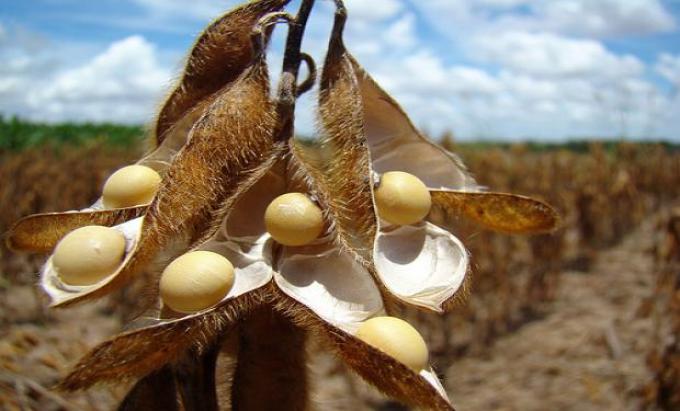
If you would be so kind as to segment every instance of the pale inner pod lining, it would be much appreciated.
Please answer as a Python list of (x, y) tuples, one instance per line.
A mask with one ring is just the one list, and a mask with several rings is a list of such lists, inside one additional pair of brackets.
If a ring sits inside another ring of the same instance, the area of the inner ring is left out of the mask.
[(417, 141), (407, 142), (396, 140), (387, 140), (382, 144), (378, 146), (371, 145), (371, 152), (374, 169), (380, 173), (392, 171), (403, 171), (414, 175), (421, 179), (428, 188), (443, 188), (455, 190), (463, 190), (470, 178), (464, 174), (441, 149), (435, 147), (424, 141)]
[(378, 276), (389, 290), (399, 298), (412, 304), (440, 311), (443, 303), (455, 294), (462, 284), (467, 270), (469, 257), (462, 243), (453, 235), (428, 222), (423, 222), (417, 225), (399, 226), (390, 226), (381, 228), (375, 242), (374, 259)]
[(272, 241), (268, 235), (264, 234), (253, 243), (242, 244), (232, 241), (210, 241), (199, 248), (200, 250), (216, 252), (229, 260), (234, 267), (234, 284), (228, 294), (223, 298), (222, 302), (242, 295), (255, 289), (266, 285), (271, 279), (273, 275), (273, 271), (271, 265), (271, 253)]
[(436, 374), (432, 368), (431, 368), (420, 371), (419, 375), (426, 380), (429, 384), (433, 386), (442, 397), (448, 401), (449, 401), (448, 396), (445, 390)]
[(324, 320), (351, 334), (356, 332), (361, 322), (384, 312), (382, 298), (377, 287), (368, 271), (349, 254), (339, 251), (331, 246), (318, 246), (319, 253), (298, 254), (290, 251), (284, 252), (279, 267), (279, 272), (275, 274), (275, 280), (282, 291), (311, 309)]
[(96, 283), (91, 285), (83, 286), (70, 285), (62, 282), (58, 274), (52, 264), (52, 256), (48, 259), (42, 269), (41, 276), (41, 285), (45, 292), (50, 296), (54, 303), (58, 303), (67, 299), (75, 294), (81, 294), (98, 288), (107, 283), (118, 274), (121, 268), (126, 264), (137, 244), (144, 217), (140, 217), (116, 226), (110, 227), (121, 232), (125, 238), (125, 257), (121, 262), (118, 269), (110, 275)]
[(270, 170), (258, 181), (243, 194), (238, 200), (223, 223), (221, 229), (221, 235), (232, 240), (244, 243), (251, 242), (256, 242), (266, 231), (264, 220), (265, 210), (274, 199), (285, 192), (285, 181), (282, 176)]

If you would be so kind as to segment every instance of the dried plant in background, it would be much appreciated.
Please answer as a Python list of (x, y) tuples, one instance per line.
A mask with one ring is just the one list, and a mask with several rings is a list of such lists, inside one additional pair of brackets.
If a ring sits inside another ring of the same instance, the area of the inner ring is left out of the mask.
[[(60, 385), (65, 390), (83, 389), (97, 383), (138, 379), (119, 409), (145, 409), (162, 395), (163, 409), (211, 410), (219, 407), (215, 389), (215, 368), (218, 352), (225, 350), (236, 359), (231, 386), (231, 408), (239, 410), (280, 409), (300, 410), (308, 407), (305, 341), (311, 335), (318, 337), (364, 379), (398, 401), (423, 408), (449, 410), (453, 408), (437, 376), (426, 360), (411, 364), (388, 337), (387, 348), (369, 337), (367, 327), (404, 305), (439, 314), (451, 310), (465, 293), (470, 260), (462, 242), (451, 233), (461, 215), (486, 228), (507, 233), (538, 233), (554, 230), (559, 218), (549, 205), (527, 197), (489, 192), (478, 186), (457, 156), (437, 146), (419, 133), (400, 106), (374, 81), (345, 48), (342, 37), (347, 15), (340, 0), (319, 85), (319, 142), (303, 144), (294, 140), (294, 111), (297, 97), (313, 84), (315, 64), (299, 50), (314, 0), (303, 0), (296, 17), (281, 11), (288, 1), (259, 0), (237, 8), (209, 26), (191, 51), (184, 75), (160, 111), (152, 140), (154, 149), (137, 162), (162, 176), (157, 193), (150, 203), (109, 210), (106, 198), (81, 211), (30, 216), (17, 222), (7, 237), (10, 248), (38, 252), (55, 251), (42, 268), (41, 285), (57, 308), (96, 299), (123, 287), (142, 283), (145, 291), (138, 299), (139, 316), (125, 332), (97, 346), (80, 361)], [(59, 247), (74, 230), (87, 225), (107, 226), (124, 240), (124, 258), (115, 270), (92, 284), (75, 286), (60, 275)], [(197, 251), (227, 259), (233, 273), (221, 299), (195, 310), (178, 309), (166, 295), (162, 282), (171, 264)], [(321, 212), (319, 235), (301, 244), (288, 243), (274, 233), (266, 217), (270, 206), (287, 193), (297, 193)], [(387, 174), (404, 171), (420, 182), (431, 204), (422, 216), (408, 223), (389, 222), (376, 191), (387, 185)], [(290, 23), (284, 63), (276, 99), (271, 98), (265, 51), (273, 22)], [(300, 63), (307, 62), (312, 76), (298, 87)]]

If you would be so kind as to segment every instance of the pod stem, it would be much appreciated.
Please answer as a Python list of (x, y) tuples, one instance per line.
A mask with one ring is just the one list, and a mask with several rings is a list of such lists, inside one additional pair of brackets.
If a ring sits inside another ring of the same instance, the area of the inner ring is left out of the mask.
[(305, 361), (305, 332), (267, 305), (254, 312), (240, 324), (239, 333), (237, 364), (233, 379), (232, 390), (232, 410), (237, 411), (275, 410), (284, 411), (299, 411), (307, 409), (307, 381)]
[(281, 132), (279, 133), (279, 139), (285, 139), (290, 138), (293, 134), (294, 115), (296, 99), (298, 94), (297, 87), (297, 81), (303, 56), (301, 52), (301, 46), (308, 20), (316, 0), (302, 0), (298, 13), (295, 18), (289, 25), (281, 76), (278, 93), (278, 105), (277, 110), (281, 127)]

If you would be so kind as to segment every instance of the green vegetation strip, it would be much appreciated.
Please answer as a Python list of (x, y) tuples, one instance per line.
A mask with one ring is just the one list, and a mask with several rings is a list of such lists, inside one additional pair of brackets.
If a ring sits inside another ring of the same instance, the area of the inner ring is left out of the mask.
[[(15, 117), (7, 118), (0, 115), (0, 152), (14, 152), (36, 147), (47, 146), (59, 147), (65, 145), (80, 145), (98, 143), (117, 148), (126, 148), (137, 147), (143, 140), (146, 132), (144, 127), (139, 125), (124, 125), (108, 123), (65, 123), (51, 124), (34, 122), (21, 119)], [(506, 149), (522, 147), (531, 152), (539, 152), (561, 150), (584, 153), (589, 151), (594, 144), (601, 144), (606, 152), (617, 150), (622, 141), (593, 139), (591, 140), (574, 140), (557, 143), (534, 141), (528, 140), (521, 142), (487, 141), (470, 141), (444, 142), (444, 146), (450, 149), (469, 151), (496, 149)], [(637, 146), (660, 146), (671, 152), (680, 151), (680, 143), (664, 141), (629, 141)], [(312, 144), (313, 139), (300, 137), (302, 144)]]
[(32, 122), (16, 118), (7, 118), (0, 116), (0, 151), (19, 151), (30, 148), (49, 145), (55, 146), (68, 145), (80, 145), (96, 143), (101, 143), (114, 147), (133, 147), (141, 142), (145, 133), (144, 127), (138, 126), (133, 126), (104, 123), (95, 124), (87, 123), (71, 123), (49, 124)]

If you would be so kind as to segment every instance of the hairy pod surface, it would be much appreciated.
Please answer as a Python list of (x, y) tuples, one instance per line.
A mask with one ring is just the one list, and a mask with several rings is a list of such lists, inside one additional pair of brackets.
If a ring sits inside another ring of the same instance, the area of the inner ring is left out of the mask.
[(153, 261), (161, 250), (165, 251), (164, 258), (177, 256), (167, 253), (171, 241), (176, 254), (201, 236), (203, 232), (211, 226), (213, 214), (218, 213), (223, 203), (239, 192), (239, 186), (264, 163), (274, 150), (273, 135), (276, 123), (273, 104), (270, 100), (266, 63), (259, 57), (238, 80), (221, 91), (219, 96), (192, 129), (188, 142), (175, 156), (148, 211), (136, 225), (127, 245), (129, 251), (121, 268), (104, 282), (85, 290), (60, 290), (49, 268), (43, 271), (43, 284), (53, 284), (45, 288), (53, 299), (53, 305), (69, 304), (100, 296), (126, 283)]
[(252, 28), (265, 14), (281, 10), (290, 0), (257, 0), (236, 8), (216, 20), (206, 28), (196, 41), (188, 57), (180, 82), (168, 97), (158, 114), (154, 134), (157, 145), (164, 140), (169, 129), (193, 107), (241, 76), (251, 63), (259, 51), (254, 49), (251, 43)]

